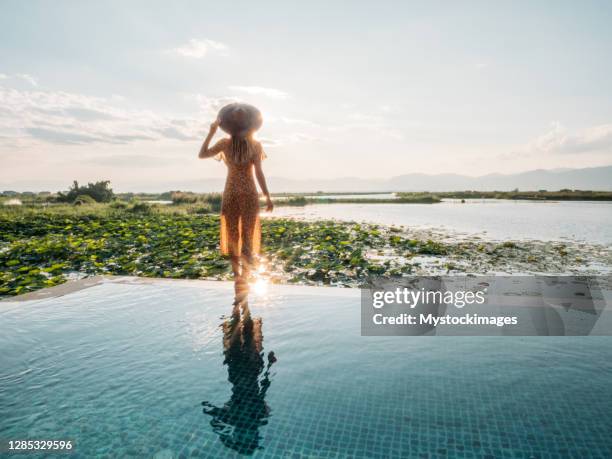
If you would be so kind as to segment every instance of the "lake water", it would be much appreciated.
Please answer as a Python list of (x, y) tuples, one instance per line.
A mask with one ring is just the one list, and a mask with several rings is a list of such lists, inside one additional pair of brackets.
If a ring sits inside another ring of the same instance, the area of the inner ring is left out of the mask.
[(603, 244), (608, 245), (612, 244), (612, 203), (608, 202), (565, 201), (555, 202), (496, 200), (469, 200), (465, 203), (455, 200), (445, 200), (438, 204), (320, 204), (301, 207), (277, 207), (274, 211), (275, 216), (287, 216), (308, 219), (335, 219), (347, 221), (361, 221), (389, 225), (403, 225), (408, 227), (439, 230), (476, 235), (486, 239), (501, 240), (569, 240)]
[(365, 458), (412, 457), (496, 457), (603, 458), (612, 454), (612, 338), (607, 336), (557, 337), (363, 337), (360, 333), (360, 290), (272, 285), (266, 294), (251, 298), (252, 322), (239, 324), (229, 319), (233, 290), (231, 283), (191, 281), (125, 281), (120, 278), (61, 296), (0, 303), (0, 439), (71, 439), (77, 444), (73, 453), (43, 456), (63, 458), (123, 457), (174, 458), (263, 457)]

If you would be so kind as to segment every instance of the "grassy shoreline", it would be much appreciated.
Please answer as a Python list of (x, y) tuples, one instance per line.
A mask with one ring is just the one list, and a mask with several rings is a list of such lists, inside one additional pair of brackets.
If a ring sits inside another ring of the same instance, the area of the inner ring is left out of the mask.
[[(454, 199), (463, 201), (487, 199), (525, 201), (591, 201), (608, 202), (612, 201), (612, 191), (572, 190), (565, 189), (557, 191), (540, 190), (536, 191), (459, 191), (437, 192), (350, 192), (328, 193), (321, 192), (311, 193), (272, 193), (276, 206), (303, 206), (313, 204), (433, 204), (440, 203), (444, 199)], [(113, 196), (114, 203), (126, 205), (135, 201), (146, 202), (163, 202), (177, 204), (199, 204), (210, 212), (218, 212), (221, 204), (221, 193), (201, 193), (174, 191), (161, 193), (118, 193)], [(29, 192), (20, 193), (3, 191), (0, 195), (0, 205), (13, 203), (27, 205), (50, 206), (68, 204), (79, 201), (85, 204), (92, 204), (96, 201), (83, 196), (77, 196), (77, 200), (67, 201), (61, 199), (63, 194), (44, 192), (39, 193)], [(393, 193), (394, 197), (372, 198), (371, 195), (388, 195)]]
[[(442, 199), (487, 199), (569, 201), (612, 201), (612, 191), (575, 190), (564, 189), (557, 191), (540, 190), (526, 191), (473, 191), (469, 190), (463, 191), (428, 192), (353, 192), (325, 193), (321, 192), (315, 193), (278, 193), (273, 196), (292, 198), (303, 198), (309, 203), (332, 203), (336, 202), (345, 203), (349, 202), (372, 203), (391, 202), (395, 203), (410, 202), (438, 202)], [(367, 198), (328, 198), (327, 195), (341, 196), (346, 195), (358, 196), (363, 195), (381, 195), (384, 194), (395, 194), (397, 198), (383, 198), (379, 199)]]
[[(0, 296), (10, 296), (62, 283), (71, 278), (101, 274), (131, 275), (147, 277), (230, 279), (229, 262), (220, 255), (218, 244), (219, 215), (197, 213), (197, 206), (144, 206), (136, 204), (127, 207), (97, 204), (80, 206), (26, 207), (0, 208)], [(264, 257), (267, 277), (273, 282), (358, 287), (371, 275), (399, 276), (408, 274), (514, 272), (580, 272), (592, 262), (612, 266), (609, 248), (552, 242), (487, 242), (479, 240), (448, 242), (433, 234), (415, 233), (405, 228), (380, 225), (331, 221), (306, 222), (284, 218), (267, 218), (262, 221)]]

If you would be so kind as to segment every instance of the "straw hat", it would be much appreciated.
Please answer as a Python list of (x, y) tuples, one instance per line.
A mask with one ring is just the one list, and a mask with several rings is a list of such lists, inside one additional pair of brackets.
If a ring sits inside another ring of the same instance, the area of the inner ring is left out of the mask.
[(260, 111), (255, 107), (251, 105), (243, 103), (233, 103), (223, 107), (219, 112), (218, 116), (220, 128), (227, 133), (236, 137), (244, 137), (251, 132), (259, 129), (262, 124), (262, 116)]

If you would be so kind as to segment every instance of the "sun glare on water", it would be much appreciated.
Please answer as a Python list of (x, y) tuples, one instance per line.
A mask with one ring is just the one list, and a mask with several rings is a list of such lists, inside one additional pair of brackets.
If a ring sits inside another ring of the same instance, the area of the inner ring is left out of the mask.
[(266, 267), (265, 262), (262, 261), (259, 265), (257, 269), (257, 273), (255, 282), (253, 285), (253, 290), (255, 294), (259, 295), (263, 295), (267, 293), (268, 287), (268, 279), (264, 277), (266, 271)]
[(253, 285), (253, 290), (255, 294), (260, 295), (264, 295), (267, 291), (268, 287), (268, 283), (267, 279), (262, 278), (258, 278)]

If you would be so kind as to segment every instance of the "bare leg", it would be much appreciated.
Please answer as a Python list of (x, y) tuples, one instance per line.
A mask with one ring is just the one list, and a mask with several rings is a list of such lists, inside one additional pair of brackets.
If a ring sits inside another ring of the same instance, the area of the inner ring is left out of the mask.
[(240, 217), (237, 212), (231, 211), (233, 212), (226, 212), (224, 215), (226, 230), (227, 246), (230, 256), (231, 265), (234, 277), (237, 278), (241, 276), (240, 267), (240, 243), (239, 245), (240, 237)]
[(241, 220), (239, 212), (235, 211), (225, 212), (225, 222), (227, 234), (228, 248), (230, 255), (230, 259), (234, 280), (235, 293), (234, 306), (238, 307), (246, 298), (247, 293), (246, 288), (247, 287), (240, 265), (240, 230)]
[(254, 215), (247, 215), (242, 217), (242, 244), (241, 251), (242, 273), (243, 277), (248, 280), (252, 269), (254, 266), (253, 241), (256, 219), (256, 214)]
[(241, 261), (242, 273), (243, 277), (247, 282), (250, 277), (251, 273), (251, 265), (247, 258), (243, 255), (241, 258), (242, 262)]
[(241, 274), (240, 269), (240, 257), (233, 255), (232, 254), (230, 258), (232, 270), (235, 279), (239, 278)]

